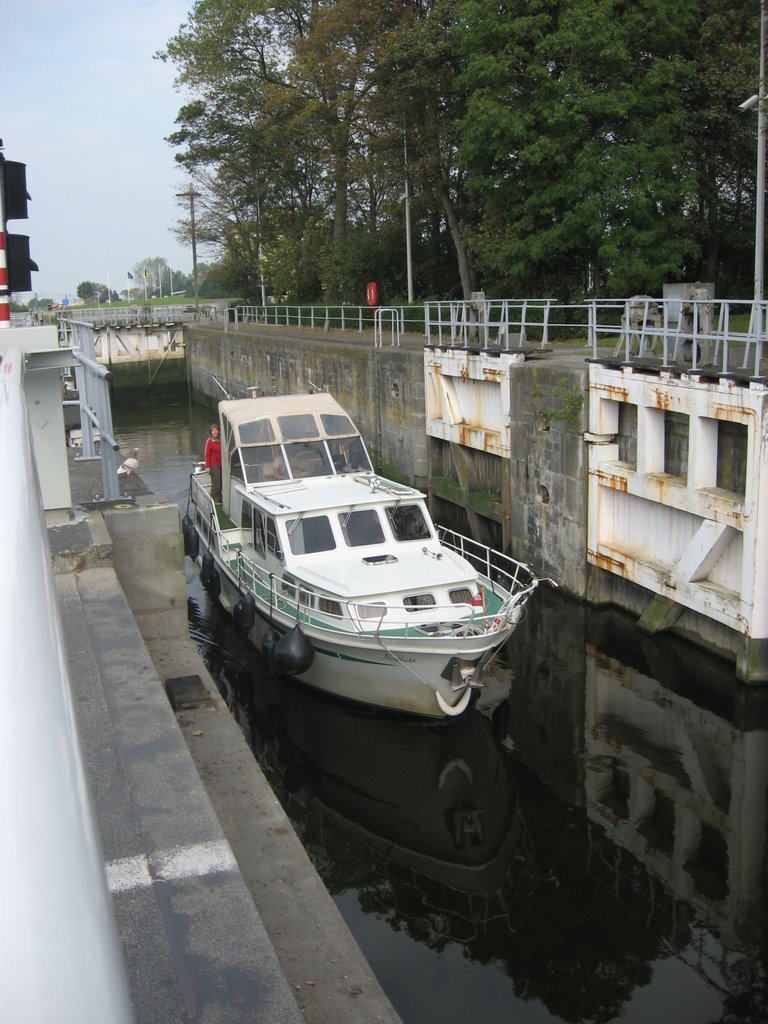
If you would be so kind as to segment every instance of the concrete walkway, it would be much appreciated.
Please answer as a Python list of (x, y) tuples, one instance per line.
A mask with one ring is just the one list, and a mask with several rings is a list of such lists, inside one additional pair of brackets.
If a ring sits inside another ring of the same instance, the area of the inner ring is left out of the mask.
[(99, 463), (77, 464), (69, 458), (74, 509), (47, 514), (48, 527), (83, 754), (90, 783), (136, 1019), (140, 1024), (273, 1022), (327, 1024), (399, 1021), (311, 863), (188, 637), (184, 564), (177, 506), (147, 494), (138, 477), (123, 483), (125, 497), (115, 504), (92, 507), (100, 484)]

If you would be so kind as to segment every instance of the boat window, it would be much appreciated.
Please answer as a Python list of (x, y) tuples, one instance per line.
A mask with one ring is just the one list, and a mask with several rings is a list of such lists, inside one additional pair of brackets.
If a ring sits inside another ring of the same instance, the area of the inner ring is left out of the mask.
[(266, 553), (265, 534), (263, 518), (261, 514), (256, 512), (254, 517), (253, 530), (253, 542), (257, 557), (265, 558)]
[(410, 595), (403, 598), (403, 604), (408, 611), (415, 611), (423, 607), (430, 607), (436, 605), (435, 596), (429, 593), (423, 593), (425, 594)]
[(265, 445), (258, 447), (240, 448), (248, 483), (259, 483), (288, 478), (288, 473), (280, 445)]
[(429, 539), (432, 535), (421, 506), (416, 504), (399, 504), (388, 506), (386, 510), (395, 539), (399, 541), (405, 541)]
[(473, 596), (469, 588), (460, 588), (462, 589), (451, 590), (449, 594), (451, 602), (455, 604), (470, 604)]
[(280, 416), (278, 420), (283, 439), (287, 441), (295, 441), (305, 439), (316, 439), (321, 436), (313, 414), (299, 414)]
[(266, 540), (267, 552), (282, 560), (282, 550), (279, 538), (277, 534), (275, 520), (267, 515), (266, 520)]
[(317, 600), (317, 606), (319, 611), (323, 613), (340, 617), (342, 614), (342, 609), (340, 603), (332, 599), (321, 596), (319, 596)]
[(330, 437), (337, 437), (356, 434), (355, 428), (348, 416), (341, 414), (335, 414), (325, 413), (320, 416), (325, 433)]
[(297, 591), (295, 578), (286, 572), (280, 582), (282, 594), (290, 600), (296, 600)]
[(245, 480), (244, 474), (240, 457), (240, 450), (236, 449), (231, 455), (230, 466), (230, 477), (233, 479)]
[(271, 422), (267, 417), (250, 422), (241, 424), (239, 428), (240, 443), (244, 445), (252, 444), (267, 443), (275, 440), (274, 430)]
[(385, 537), (378, 513), (375, 509), (361, 510), (343, 513), (338, 516), (344, 540), (348, 546), (359, 546), (385, 543)]
[(323, 514), (319, 516), (307, 516), (286, 521), (290, 547), (293, 554), (309, 554), (324, 551), (333, 550), (336, 546), (329, 518)]
[(354, 438), (332, 439), (327, 442), (335, 468), (337, 473), (352, 472), (366, 472), (372, 469), (370, 461), (361, 438), (353, 437)]
[(383, 603), (372, 603), (370, 604), (358, 604), (356, 608), (358, 616), (361, 620), (375, 619), (379, 619), (383, 618), (386, 612), (386, 605)]
[(241, 526), (244, 538), (251, 532), (253, 513), (253, 506), (246, 501), (243, 500), (241, 518)]
[(196, 522), (199, 530), (202, 536), (203, 541), (207, 543), (209, 538), (209, 525), (207, 519), (198, 508), (196, 515)]
[(332, 470), (325, 445), (322, 441), (310, 442), (303, 441), (284, 445), (292, 476), (299, 479), (320, 476), (332, 475)]

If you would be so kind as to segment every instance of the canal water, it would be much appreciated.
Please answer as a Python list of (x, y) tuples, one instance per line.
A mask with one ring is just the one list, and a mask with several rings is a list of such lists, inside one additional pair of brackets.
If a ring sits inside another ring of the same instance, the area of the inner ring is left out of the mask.
[[(189, 632), (373, 970), (405, 1024), (544, 1024), (548, 1022), (648, 1022), (756, 1024), (768, 1020), (767, 868), (768, 694), (739, 686), (728, 666), (678, 642), (645, 637), (618, 612), (595, 612), (540, 587), (521, 626), (496, 662), (494, 676), (476, 708), (459, 720), (441, 726), (364, 713), (269, 675), (259, 655), (238, 637), (187, 561)], [(139, 474), (151, 490), (178, 502), (184, 514), (191, 464), (202, 452), (208, 424), (204, 411), (166, 404), (162, 409), (114, 410), (115, 433), (125, 447), (139, 447)]]

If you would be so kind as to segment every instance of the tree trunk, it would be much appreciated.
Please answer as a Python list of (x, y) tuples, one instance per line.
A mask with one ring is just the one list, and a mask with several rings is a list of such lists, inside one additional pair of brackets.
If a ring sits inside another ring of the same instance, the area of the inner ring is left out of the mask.
[(455, 248), (462, 287), (463, 300), (468, 301), (474, 288), (474, 274), (471, 267), (468, 250), (464, 241), (452, 201), (446, 183), (441, 183), (438, 192), (439, 198), (445, 212), (452, 240)]
[(333, 242), (339, 242), (345, 239), (348, 214), (347, 153), (345, 152), (336, 154), (334, 161), (335, 195), (333, 230)]

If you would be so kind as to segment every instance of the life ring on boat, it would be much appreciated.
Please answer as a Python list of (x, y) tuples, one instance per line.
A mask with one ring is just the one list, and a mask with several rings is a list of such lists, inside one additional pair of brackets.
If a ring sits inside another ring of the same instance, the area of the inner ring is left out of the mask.
[(246, 636), (254, 625), (256, 612), (256, 604), (254, 596), (248, 592), (240, 596), (233, 609), (233, 617), (236, 630), (242, 636)]
[(197, 559), (199, 552), (199, 536), (194, 526), (193, 521), (189, 515), (185, 515), (182, 521), (182, 529), (184, 544), (184, 553), (193, 560)]

